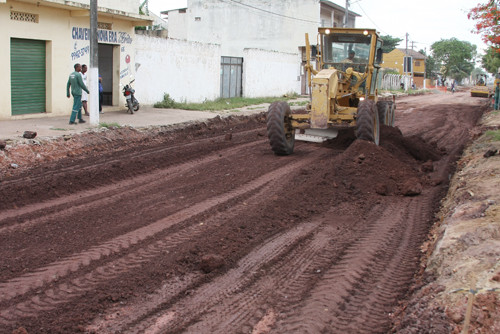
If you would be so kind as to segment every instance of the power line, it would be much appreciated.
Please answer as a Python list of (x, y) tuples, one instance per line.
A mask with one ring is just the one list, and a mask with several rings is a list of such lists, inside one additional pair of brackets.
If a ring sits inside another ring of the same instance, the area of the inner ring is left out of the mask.
[(389, 34), (378, 27), (378, 25), (370, 18), (362, 7), (359, 3), (360, 2), (355, 2), (356, 5), (357, 3), (357, 5), (369, 20), (371, 22), (372, 22), (377, 29), (386, 35), (391, 35)]
[[(226, 0), (234, 3), (235, 3), (239, 5), (244, 6), (257, 10), (270, 14), (286, 18), (295, 20), (300, 21), (317, 24), (320, 24), (320, 22), (316, 21), (308, 20), (294, 17), (285, 15), (260, 8), (247, 4), (238, 1), (232, 0)], [(223, 0), (219, 0), (223, 2), (225, 1)]]

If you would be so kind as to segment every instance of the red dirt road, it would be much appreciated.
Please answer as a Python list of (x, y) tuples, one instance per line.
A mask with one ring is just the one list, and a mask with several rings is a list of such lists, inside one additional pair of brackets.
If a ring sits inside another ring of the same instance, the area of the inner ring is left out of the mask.
[(456, 160), (482, 112), (481, 99), (472, 99), (465, 93), (402, 98), (397, 103), (396, 128), (382, 128), (380, 146), (356, 140), (349, 131), (326, 145), (297, 142), (295, 154), (279, 158), (271, 152), (266, 136), (265, 115), (214, 120), (184, 128), (139, 135), (131, 130), (121, 129), (121, 137), (105, 140), (90, 134), (77, 136), (80, 158), (74, 154), (15, 173), (3, 171), (0, 188), (0, 333), (9, 333), (20, 328), (33, 333), (387, 333), (392, 327), (391, 311), (403, 302), (420, 264), (420, 246), (425, 239), (445, 191)]

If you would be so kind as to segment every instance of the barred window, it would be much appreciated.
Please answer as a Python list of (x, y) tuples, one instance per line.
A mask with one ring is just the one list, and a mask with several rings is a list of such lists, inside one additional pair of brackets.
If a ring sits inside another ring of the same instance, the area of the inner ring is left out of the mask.
[(100, 22), (98, 22), (98, 29), (108, 30), (112, 30), (112, 23)]
[(28, 13), (22, 12), (11, 11), (10, 14), (10, 19), (13, 20), (27, 22), (38, 23), (39, 21), (39, 15), (35, 14)]

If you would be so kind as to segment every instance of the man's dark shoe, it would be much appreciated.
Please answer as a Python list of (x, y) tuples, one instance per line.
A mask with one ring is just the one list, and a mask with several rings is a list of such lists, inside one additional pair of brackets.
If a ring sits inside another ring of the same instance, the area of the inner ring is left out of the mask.
[(68, 123), (71, 125), (75, 125), (78, 123), (71, 121)]
[(86, 123), (86, 121), (82, 119), (79, 119), (79, 123)]

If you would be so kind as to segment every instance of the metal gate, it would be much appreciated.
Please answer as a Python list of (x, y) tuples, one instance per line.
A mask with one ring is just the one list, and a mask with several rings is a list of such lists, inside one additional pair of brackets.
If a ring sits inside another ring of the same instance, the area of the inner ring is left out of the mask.
[(242, 97), (242, 68), (243, 58), (237, 57), (221, 57), (221, 89), (220, 96), (223, 98)]
[(11, 38), (10, 53), (11, 79), (11, 105), (12, 115), (17, 115), (37, 113), (42, 113), (46, 111), (46, 41)]

